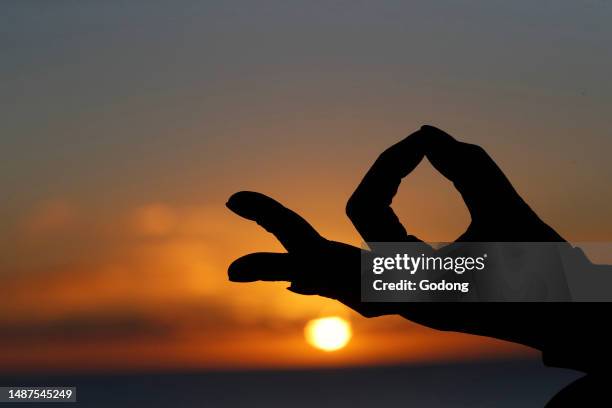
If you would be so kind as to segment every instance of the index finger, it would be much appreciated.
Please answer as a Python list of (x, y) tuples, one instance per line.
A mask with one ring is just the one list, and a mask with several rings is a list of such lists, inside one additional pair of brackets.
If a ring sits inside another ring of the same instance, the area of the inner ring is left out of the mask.
[(346, 207), (347, 214), (358, 231), (367, 242), (390, 242), (421, 241), (414, 236), (408, 234), (391, 207), (392, 201), (403, 178), (415, 169), (425, 155), (425, 143), (422, 130), (418, 130), (389, 148), (381, 154), (366, 174), (349, 200)]

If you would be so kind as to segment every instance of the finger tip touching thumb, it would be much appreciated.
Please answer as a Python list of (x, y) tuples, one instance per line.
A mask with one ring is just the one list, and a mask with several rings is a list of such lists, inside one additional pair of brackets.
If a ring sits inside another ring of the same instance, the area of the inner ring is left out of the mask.
[(439, 138), (440, 141), (456, 141), (453, 137), (444, 131), (434, 126), (425, 124), (426, 125), (421, 126), (421, 131), (432, 136)]
[(425, 124), (421, 126), (420, 130), (424, 131), (437, 130), (438, 130), (437, 128), (431, 125)]

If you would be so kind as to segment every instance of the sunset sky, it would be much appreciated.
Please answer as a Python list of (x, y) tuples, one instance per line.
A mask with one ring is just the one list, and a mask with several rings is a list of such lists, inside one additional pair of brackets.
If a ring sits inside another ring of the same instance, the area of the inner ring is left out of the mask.
[[(611, 200), (612, 152), (612, 3), (604, 1), (309, 1), (5, 1), (0, 10), (0, 187), (2, 191), (0, 250), (0, 371), (298, 367), (495, 358), (534, 354), (516, 345), (471, 336), (436, 332), (394, 317), (366, 320), (333, 301), (291, 294), (283, 283), (243, 285), (227, 282), (226, 268), (232, 260), (248, 252), (281, 250), (280, 244), (259, 227), (232, 214), (223, 204), (235, 190), (254, 190), (270, 195), (304, 216), (326, 237), (358, 245), (361, 240), (344, 214), (345, 202), (379, 152), (428, 122), (463, 140), (484, 146), (539, 215), (569, 241), (612, 241)], [(453, 186), (424, 162), (405, 182), (394, 206), (410, 232), (428, 241), (450, 241), (459, 235), (469, 222), (468, 213)], [(353, 323), (354, 339), (342, 350), (326, 354), (305, 343), (302, 328), (311, 318), (339, 314)]]

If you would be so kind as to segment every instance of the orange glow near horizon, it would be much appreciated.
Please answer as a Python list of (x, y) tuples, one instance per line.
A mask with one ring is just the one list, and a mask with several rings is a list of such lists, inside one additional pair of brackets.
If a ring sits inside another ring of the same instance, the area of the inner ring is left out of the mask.
[(331, 352), (323, 352), (306, 343), (300, 330), (269, 331), (261, 329), (244, 330), (212, 339), (208, 335), (195, 333), (166, 339), (115, 340), (111, 341), (92, 340), (76, 343), (51, 342), (39, 347), (31, 344), (12, 345), (13, 353), (0, 353), (0, 373), (57, 372), (55, 373), (207, 370), (301, 369), (404, 364), (442, 364), (500, 359), (536, 359), (539, 353), (529, 348), (508, 342), (456, 333), (433, 332), (407, 323), (397, 330), (365, 328), (357, 329), (346, 346)]
[[(173, 370), (190, 369), (262, 369), (328, 367), (412, 363), (422, 364), (485, 359), (532, 358), (538, 353), (523, 346), (476, 336), (435, 331), (409, 322), (397, 316), (365, 319), (335, 301), (314, 296), (300, 296), (286, 290), (286, 283), (266, 283), (238, 284), (227, 281), (226, 268), (233, 259), (249, 252), (282, 250), (276, 240), (255, 224), (238, 218), (222, 207), (202, 206), (178, 206), (157, 202), (129, 209), (112, 220), (93, 217), (88, 220), (65, 214), (52, 224), (37, 210), (32, 219), (44, 219), (54, 230), (32, 228), (34, 222), (23, 222), (28, 227), (16, 241), (24, 255), (38, 249), (39, 258), (21, 258), (23, 272), (3, 277), (3, 306), (0, 312), (0, 322), (6, 335), (0, 339), (0, 372)], [(318, 332), (319, 340), (312, 336), (309, 344), (304, 338), (304, 326), (322, 316), (335, 316), (339, 321), (350, 322), (352, 337), (333, 346), (334, 352), (323, 352), (326, 332)], [(357, 244), (359, 240), (345, 217), (332, 219), (325, 209), (315, 211), (307, 204), (297, 209), (327, 236)], [(92, 236), (81, 235), (88, 230), (93, 232)], [(53, 202), (53, 214), (58, 203)], [(64, 226), (61, 220), (71, 220)]]

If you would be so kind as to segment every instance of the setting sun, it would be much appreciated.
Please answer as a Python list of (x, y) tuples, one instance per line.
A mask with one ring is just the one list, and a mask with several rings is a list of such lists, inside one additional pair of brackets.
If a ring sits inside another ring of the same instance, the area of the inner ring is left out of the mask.
[(334, 351), (345, 347), (349, 341), (352, 335), (351, 327), (349, 322), (339, 317), (326, 317), (309, 321), (305, 327), (305, 336), (308, 343), (314, 347), (326, 351)]

